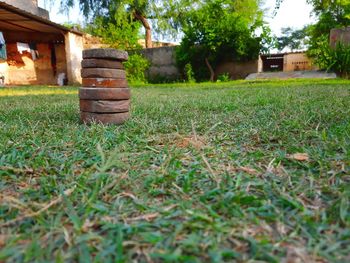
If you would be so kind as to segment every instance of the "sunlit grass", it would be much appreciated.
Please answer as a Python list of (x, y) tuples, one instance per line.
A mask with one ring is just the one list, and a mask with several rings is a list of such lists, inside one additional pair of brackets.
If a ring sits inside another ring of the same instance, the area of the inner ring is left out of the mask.
[(224, 83), (141, 85), (132, 88), (132, 118), (123, 126), (83, 125), (79, 122), (79, 103), (76, 88), (26, 87), (0, 89), (0, 262), (224, 262), (246, 262), (251, 261), (288, 262), (347, 262), (350, 251), (350, 82), (345, 80), (292, 80), (288, 81), (240, 81)]
[(31, 95), (35, 96), (40, 95), (58, 95), (62, 94), (67, 95), (77, 94), (77, 89), (70, 87), (72, 88), (59, 88), (55, 86), (49, 87), (51, 86), (45, 87), (38, 87), (34, 88), (29, 86), (27, 87), (12, 87), (0, 88), (0, 97), (17, 96), (22, 96)]

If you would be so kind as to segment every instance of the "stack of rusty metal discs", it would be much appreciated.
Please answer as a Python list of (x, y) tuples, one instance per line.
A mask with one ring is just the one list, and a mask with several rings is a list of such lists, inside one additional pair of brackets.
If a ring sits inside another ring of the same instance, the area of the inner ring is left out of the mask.
[(89, 49), (83, 51), (82, 69), (81, 73), (83, 86), (79, 92), (80, 104), (81, 120), (85, 123), (89, 124), (93, 122), (107, 124), (122, 124), (129, 118), (130, 96), (130, 90), (127, 83), (125, 71), (122, 62), (127, 61), (128, 57), (128, 53), (127, 52), (114, 49)]

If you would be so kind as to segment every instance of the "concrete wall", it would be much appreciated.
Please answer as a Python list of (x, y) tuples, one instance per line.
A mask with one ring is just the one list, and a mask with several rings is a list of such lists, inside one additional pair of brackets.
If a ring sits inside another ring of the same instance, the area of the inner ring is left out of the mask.
[(173, 80), (180, 79), (181, 75), (176, 65), (176, 61), (175, 48), (177, 47), (160, 47), (158, 48), (145, 49), (140, 52), (151, 62), (151, 66), (146, 74), (150, 80), (158, 80), (162, 79), (169, 80)]
[(74, 85), (75, 84), (81, 84), (82, 82), (81, 74), (81, 70), (82, 52), (84, 48), (83, 36), (78, 35), (73, 33), (67, 32), (65, 35), (65, 43), (66, 47), (65, 47), (67, 66), (68, 79), (69, 83), (70, 84)]
[(38, 1), (36, 0), (1, 0), (1, 1), (13, 6), (17, 7), (18, 8), (26, 11), (32, 13), (36, 14), (36, 13), (38, 9)]
[(36, 0), (0, 0), (0, 1), (16, 7), (23, 10), (28, 12), (48, 19), (49, 18), (49, 14), (48, 11), (39, 7), (38, 6), (38, 1)]
[[(167, 47), (176, 46), (176, 44), (174, 43), (168, 42), (164, 42), (152, 41), (152, 48)], [(140, 44), (142, 48), (146, 48), (146, 44), (145, 39), (139, 39), (138, 42), (139, 46)]]
[[(57, 85), (57, 75), (64, 72), (68, 78), (69, 84), (81, 84), (81, 67), (83, 44), (83, 36), (68, 32), (64, 35), (51, 36), (48, 34), (42, 33), (33, 34), (26, 36), (21, 32), (5, 32), (4, 34), (7, 45), (7, 49), (8, 57), (7, 61), (0, 60), (0, 76), (5, 76), (5, 85)], [(21, 55), (17, 50), (16, 41), (27, 43), (35, 42), (37, 45), (40, 56), (36, 61), (33, 61), (30, 53), (28, 51)], [(57, 42), (62, 44), (55, 44), (56, 58), (57, 74), (55, 77), (51, 64), (51, 51), (49, 48), (49, 43), (57, 43)]]
[(283, 70), (284, 72), (301, 71), (305, 71), (314, 70), (318, 68), (313, 64), (313, 62), (310, 58), (309, 59), (305, 53), (292, 53), (288, 54), (284, 54), (284, 63)]
[(350, 43), (350, 27), (346, 27), (348, 28), (336, 29), (332, 29), (330, 33), (330, 43), (331, 47), (335, 48), (337, 42), (341, 42), (341, 43), (349, 45)]
[(259, 73), (263, 72), (263, 61), (261, 55), (259, 55), (258, 62), (258, 69), (257, 73)]
[[(166, 80), (177, 80), (182, 78), (181, 73), (177, 67), (176, 60), (176, 49), (175, 45), (170, 47), (163, 47), (147, 49), (142, 50), (141, 53), (151, 62), (151, 66), (146, 74), (150, 80), (159, 80), (157, 81)], [(216, 76), (227, 73), (230, 75), (231, 79), (240, 79), (244, 78), (251, 73), (257, 73), (259, 64), (257, 59), (256, 61), (242, 62), (241, 63), (235, 62), (227, 62), (223, 63), (216, 68), (215, 71)]]
[(242, 79), (246, 78), (249, 74), (253, 73), (257, 73), (259, 69), (259, 61), (257, 60), (251, 60), (253, 61), (241, 62), (227, 62), (223, 63), (216, 67), (215, 72), (216, 77), (223, 74), (228, 73), (230, 77), (230, 79)]
[(103, 43), (103, 42), (102, 38), (97, 37), (89, 34), (84, 34), (83, 37), (83, 43), (84, 49), (88, 49), (103, 48), (108, 48), (111, 47), (107, 44)]
[[(56, 85), (57, 83), (57, 75), (55, 75), (51, 64), (51, 51), (48, 43), (38, 43), (37, 46), (39, 53), (39, 59), (33, 61), (31, 54), (27, 52), (20, 54), (17, 50), (16, 43), (7, 43), (7, 49), (8, 57), (7, 61), (0, 60), (0, 75), (5, 75), (5, 85)], [(64, 44), (55, 44), (57, 74), (62, 73), (67, 73), (65, 51)]]
[(6, 84), (6, 81), (8, 84), (8, 67), (7, 62), (1, 59), (0, 60), (0, 77), (4, 77), (5, 79), (5, 83), (1, 83), (3, 84)]

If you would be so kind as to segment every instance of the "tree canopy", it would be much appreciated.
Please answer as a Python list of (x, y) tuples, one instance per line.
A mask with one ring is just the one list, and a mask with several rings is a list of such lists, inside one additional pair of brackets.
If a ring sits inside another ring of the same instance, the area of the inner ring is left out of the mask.
[(315, 24), (311, 26), (309, 31), (310, 39), (310, 45), (309, 49), (308, 54), (316, 59), (316, 63), (318, 62), (318, 58), (322, 57), (325, 52), (329, 49), (329, 42), (330, 30), (334, 28), (340, 28), (345, 27), (350, 25), (350, 0), (309, 0), (308, 2), (313, 5), (313, 10), (316, 15), (318, 20)]
[(256, 30), (263, 28), (263, 14), (260, 8), (260, 0), (240, 0), (236, 1), (226, 0), (205, 0), (196, 3), (197, 7), (188, 12), (182, 23), (182, 27), (184, 35), (181, 45), (178, 49), (177, 55), (178, 63), (182, 67), (190, 63), (194, 69), (197, 80), (205, 79), (210, 72), (210, 79), (214, 80), (214, 67), (220, 62), (224, 60), (234, 60), (239, 61), (252, 59), (258, 57), (261, 46), (261, 38), (255, 35)]
[[(350, 26), (350, 0), (307, 0), (305, 1), (313, 6), (313, 13), (317, 19), (316, 23), (308, 27), (306, 37), (308, 37), (308, 55), (313, 58), (320, 68), (325, 69), (332, 69), (337, 72), (340, 72), (348, 76), (350, 62), (350, 47), (343, 46), (339, 46), (334, 50), (331, 49), (329, 43), (331, 29), (336, 28), (341, 28)], [(283, 0), (276, 0), (276, 7), (279, 8)], [(280, 40), (281, 44), (288, 39), (282, 37)], [(294, 32), (295, 35), (303, 32)]]
[(304, 26), (303, 28), (299, 29), (294, 29), (290, 27), (282, 28), (281, 31), (281, 36), (277, 37), (277, 49), (280, 51), (284, 50), (285, 48), (289, 48), (291, 51), (302, 50), (306, 49), (308, 46), (308, 32), (309, 26)]
[[(149, 19), (154, 19), (159, 22), (160, 26), (165, 26), (161, 19), (168, 18), (163, 14), (169, 12), (169, 3), (158, 0), (79, 0), (78, 3), (81, 10), (86, 17), (94, 19), (95, 26), (94, 28), (100, 33), (104, 34), (104, 31), (108, 31), (113, 32), (113, 29), (122, 28), (125, 34), (131, 34), (132, 32), (134, 37), (137, 26), (135, 22), (143, 26), (145, 30), (145, 37), (146, 47), (152, 47), (152, 29)], [(60, 0), (61, 6), (64, 10), (72, 7), (76, 4), (74, 0)], [(100, 26), (101, 30), (97, 30), (97, 26)]]
[(101, 37), (104, 41), (112, 47), (122, 49), (134, 49), (140, 46), (138, 42), (140, 35), (140, 29), (142, 25), (134, 19), (133, 15), (126, 10), (121, 6), (111, 5), (108, 10), (107, 14), (94, 17), (92, 23), (89, 23), (86, 28), (87, 32), (93, 35)]

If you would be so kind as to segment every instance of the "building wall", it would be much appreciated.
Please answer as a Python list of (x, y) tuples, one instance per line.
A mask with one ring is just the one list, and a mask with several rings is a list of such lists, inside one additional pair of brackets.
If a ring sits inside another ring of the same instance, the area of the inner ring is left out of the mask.
[(8, 67), (7, 62), (1, 59), (0, 62), (0, 77), (4, 77), (5, 79), (4, 78), (5, 83), (2, 83), (2, 80), (1, 83), (2, 84), (6, 84), (6, 82), (8, 79)]
[(102, 38), (90, 35), (91, 34), (84, 34), (83, 39), (83, 43), (84, 49), (88, 49), (103, 48), (108, 48), (111, 47), (107, 44), (103, 43), (103, 42)]
[(68, 31), (65, 35), (65, 50), (66, 54), (67, 68), (68, 78), (69, 84), (76, 85), (81, 84), (82, 82), (81, 74), (81, 70), (82, 52), (84, 48), (84, 45), (83, 36), (79, 35), (69, 32)]
[(38, 1), (36, 0), (1, 0), (1, 1), (13, 6), (14, 6), (21, 9), (31, 13), (36, 13), (38, 8)]
[(259, 68), (259, 61), (257, 60), (251, 60), (253, 61), (241, 62), (226, 62), (221, 64), (215, 69), (215, 73), (216, 77), (223, 74), (227, 73), (230, 77), (230, 79), (242, 79), (246, 78), (249, 74), (258, 72)]
[[(150, 61), (151, 65), (146, 75), (150, 81), (173, 80), (177, 80), (182, 78), (181, 72), (179, 70), (176, 63), (176, 46), (170, 47), (163, 47), (147, 49), (142, 50), (141, 53)], [(216, 77), (222, 74), (228, 73), (231, 79), (242, 79), (249, 75), (250, 73), (254, 73), (258, 72), (259, 64), (258, 58), (257, 60), (245, 62), (225, 62), (215, 68), (215, 73)]]
[[(156, 41), (152, 41), (152, 48), (167, 47), (176, 46), (177, 44), (169, 42), (162, 42)], [(139, 38), (138, 43), (141, 47), (145, 49), (146, 47), (146, 43), (145, 39), (140, 39)]]
[(36, 0), (0, 0), (0, 1), (16, 7), (23, 10), (36, 15), (49, 19), (49, 15), (48, 11), (39, 7), (38, 6), (38, 1)]
[(283, 70), (284, 72), (301, 71), (305, 71), (314, 70), (318, 68), (313, 64), (313, 63), (311, 59), (307, 57), (308, 56), (304, 53), (292, 53), (288, 54), (284, 54), (284, 63)]
[(37, 46), (39, 53), (39, 59), (33, 61), (31, 54), (27, 52), (20, 54), (17, 50), (17, 43), (7, 43), (7, 49), (8, 57), (7, 61), (0, 61), (0, 75), (5, 75), (5, 85), (57, 85), (57, 77), (59, 73), (63, 73), (67, 74), (66, 60), (64, 44), (55, 44), (57, 74), (54, 76), (54, 71), (51, 65), (51, 51), (48, 43), (38, 43)]
[(337, 42), (340, 42), (344, 44), (350, 44), (350, 27), (346, 27), (348, 28), (336, 29), (332, 29), (330, 33), (330, 43), (331, 47), (335, 48)]
[[(69, 84), (81, 84), (81, 66), (83, 45), (82, 36), (78, 34), (67, 32), (65, 36), (59, 35), (55, 41), (55, 39), (47, 38), (47, 34), (42, 34), (40, 33), (25, 37), (21, 32), (6, 32), (4, 34), (6, 42), (8, 57), (6, 61), (0, 59), (0, 76), (5, 76), (5, 85), (57, 85), (57, 78), (60, 73), (63, 73), (67, 76)], [(24, 52), (24, 54), (20, 54), (17, 50), (17, 41), (28, 43), (32, 42), (37, 43), (37, 47), (40, 55), (39, 59), (33, 61), (30, 52)], [(55, 44), (56, 58), (56, 75), (54, 75), (54, 71), (51, 65), (51, 50), (49, 47), (49, 43), (62, 43), (60, 44)], [(12, 33), (17, 34), (18, 37), (13, 40)]]
[(258, 62), (258, 71), (256, 72), (260, 73), (263, 72), (263, 61), (261, 55), (259, 55)]
[(160, 48), (145, 49), (140, 52), (150, 61), (151, 65), (149, 69), (146, 73), (147, 77), (151, 80), (175, 80), (180, 78), (180, 73), (176, 65), (176, 58), (175, 47), (158, 47)]

